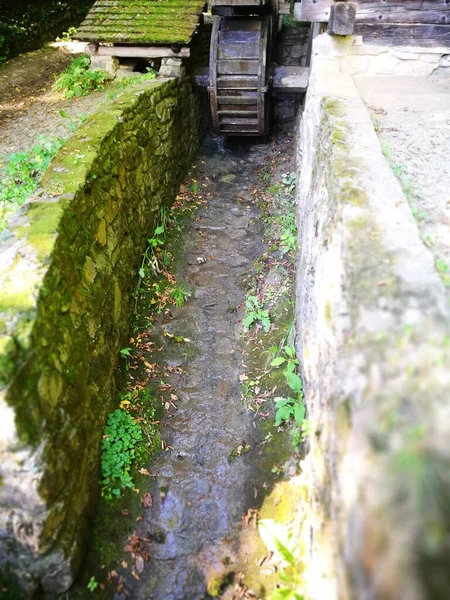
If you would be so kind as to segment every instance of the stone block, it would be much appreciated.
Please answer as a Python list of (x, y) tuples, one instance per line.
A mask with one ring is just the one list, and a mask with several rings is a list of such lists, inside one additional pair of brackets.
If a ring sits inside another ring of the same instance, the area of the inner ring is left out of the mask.
[(119, 62), (117, 58), (113, 57), (96, 56), (92, 56), (91, 59), (90, 69), (100, 69), (106, 71), (111, 77), (115, 77), (116, 74), (119, 68)]
[(344, 1), (346, 2), (336, 2), (330, 6), (330, 14), (327, 31), (330, 34), (344, 36), (353, 34), (356, 15), (357, 5), (355, 2)]
[(161, 61), (161, 66), (159, 71), (159, 75), (165, 77), (181, 77), (185, 74), (185, 70), (181, 58), (163, 58)]

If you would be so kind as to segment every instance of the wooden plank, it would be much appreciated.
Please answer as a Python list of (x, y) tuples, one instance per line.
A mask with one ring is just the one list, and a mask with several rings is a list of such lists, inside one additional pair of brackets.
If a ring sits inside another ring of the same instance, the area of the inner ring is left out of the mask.
[(229, 108), (224, 106), (221, 106), (218, 112), (219, 115), (240, 116), (249, 116), (254, 115), (255, 120), (257, 118), (258, 112), (257, 110), (234, 110), (233, 108)]
[[(368, 24), (390, 23), (409, 24), (445, 24), (450, 23), (450, 3), (444, 0), (358, 0), (357, 22)], [(299, 7), (295, 7), (294, 12), (297, 20), (313, 22), (329, 22), (330, 8), (335, 0), (302, 0)]]
[(258, 126), (258, 121), (257, 117), (252, 118), (240, 117), (223, 117), (219, 120), (221, 125), (238, 125), (245, 126), (249, 125), (253, 126), (254, 125)]
[(244, 59), (253, 58), (257, 59), (259, 54), (259, 40), (254, 42), (240, 42), (233, 41), (225, 42), (218, 48), (218, 59), (231, 59), (242, 58)]
[(241, 74), (258, 75), (258, 60), (236, 60), (217, 60), (217, 71), (218, 75), (236, 75)]
[(258, 78), (255, 76), (247, 77), (228, 75), (230, 76), (226, 76), (218, 77), (217, 82), (217, 89), (235, 89), (248, 88), (257, 89), (258, 85)]
[(253, 106), (257, 104), (257, 92), (246, 92), (246, 96), (242, 96), (222, 95), (218, 96), (218, 101), (220, 104), (227, 103), (234, 105), (251, 105)]
[(120, 57), (143, 58), (152, 58), (175, 57), (181, 58), (190, 56), (190, 49), (186, 47), (181, 48), (180, 52), (176, 53), (173, 52), (170, 47), (164, 46), (105, 46), (93, 44), (88, 44), (85, 51), (92, 56), (109, 56)]
[(389, 44), (399, 46), (450, 47), (450, 25), (400, 25), (388, 24), (376, 26), (377, 25), (360, 24), (356, 23), (354, 33), (358, 35), (362, 35), (364, 42), (383, 45)]

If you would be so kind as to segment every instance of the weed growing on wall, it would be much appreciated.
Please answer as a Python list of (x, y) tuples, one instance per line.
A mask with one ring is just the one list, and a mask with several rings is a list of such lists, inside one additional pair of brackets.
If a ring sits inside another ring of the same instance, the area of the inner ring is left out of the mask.
[[(139, 279), (135, 295), (136, 303), (141, 295), (145, 295), (151, 307), (155, 310), (157, 314), (161, 314), (169, 305), (180, 307), (186, 302), (189, 296), (189, 292), (185, 286), (177, 284), (174, 274), (170, 272), (170, 267), (173, 261), (173, 256), (165, 247), (168, 237), (168, 231), (175, 231), (179, 230), (176, 213), (163, 208), (159, 214), (158, 223), (152, 235), (148, 240), (148, 246), (144, 253), (139, 271)], [(158, 280), (149, 282), (149, 278)]]
[(267, 333), (270, 328), (270, 317), (268, 309), (263, 309), (258, 301), (257, 297), (253, 296), (248, 296), (246, 301), (246, 305), (247, 313), (243, 323), (244, 328), (248, 330), (252, 325), (256, 323), (260, 323), (263, 329)]
[(302, 439), (302, 431), (306, 410), (303, 401), (303, 387), (301, 378), (294, 372), (297, 368), (298, 362), (296, 358), (295, 347), (286, 345), (283, 349), (282, 354), (273, 359), (271, 363), (271, 367), (283, 367), (283, 375), (293, 395), (286, 398), (280, 397), (275, 399), (276, 410), (275, 419), (275, 426), (279, 426), (283, 422), (288, 423), (293, 420), (294, 426), (290, 431), (293, 441), (294, 446), (298, 445)]
[(103, 89), (110, 79), (108, 73), (99, 69), (89, 70), (90, 60), (87, 55), (82, 55), (81, 57), (73, 58), (68, 68), (55, 79), (54, 90), (63, 94), (65, 98), (69, 99), (75, 97), (85, 96), (91, 92)]

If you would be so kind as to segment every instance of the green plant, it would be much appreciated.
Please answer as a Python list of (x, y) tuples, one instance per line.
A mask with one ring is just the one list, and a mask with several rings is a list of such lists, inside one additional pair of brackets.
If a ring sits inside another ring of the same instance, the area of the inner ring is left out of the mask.
[(55, 78), (54, 90), (63, 93), (66, 99), (84, 96), (93, 91), (104, 88), (109, 79), (109, 75), (105, 71), (98, 69), (89, 70), (90, 60), (87, 55), (83, 55), (72, 60), (68, 69)]
[(437, 258), (436, 261), (436, 267), (439, 272), (443, 274), (446, 274), (448, 271), (448, 266), (444, 260), (440, 258)]
[(7, 157), (4, 169), (4, 175), (0, 182), (0, 221), (3, 221), (3, 227), (0, 226), (0, 231), (6, 224), (6, 217), (24, 203), (27, 198), (36, 188), (43, 173), (62, 144), (62, 139), (57, 137), (47, 138), (41, 135), (36, 139), (36, 143), (29, 152), (23, 151), (11, 154)]
[(286, 398), (280, 397), (275, 400), (276, 411), (275, 416), (275, 426), (279, 426), (284, 421), (288, 422), (293, 419), (296, 427), (291, 430), (292, 441), (295, 447), (304, 440), (303, 427), (306, 409), (303, 403), (303, 391), (302, 380), (295, 372), (298, 362), (295, 352), (295, 347), (287, 345), (282, 349), (282, 354), (274, 358), (271, 363), (271, 367), (285, 367), (283, 373), (287, 384), (296, 396)]
[(262, 519), (258, 524), (260, 535), (266, 547), (278, 560), (280, 564), (279, 577), (282, 583), (282, 587), (277, 587), (270, 596), (270, 600), (303, 600), (304, 596), (298, 591), (302, 586), (303, 582), (302, 577), (302, 564), (300, 556), (300, 551), (296, 543), (293, 535), (287, 526), (271, 519)]
[(134, 75), (131, 77), (124, 77), (116, 80), (107, 94), (107, 97), (110, 99), (114, 98), (118, 93), (133, 87), (141, 84), (156, 77), (158, 73), (154, 70), (150, 68), (147, 68), (148, 73)]
[(262, 308), (259, 303), (257, 298), (254, 296), (248, 296), (246, 303), (247, 313), (243, 323), (244, 328), (248, 330), (255, 323), (260, 322), (263, 329), (266, 333), (270, 330), (270, 320), (269, 311)]
[(77, 31), (77, 28), (73, 26), (70, 26), (67, 31), (62, 32), (61, 37), (57, 36), (55, 42), (68, 42), (72, 41), (73, 37)]
[(275, 426), (279, 426), (282, 421), (289, 421), (293, 416), (296, 425), (301, 426), (303, 422), (305, 414), (305, 408), (300, 397), (294, 398), (290, 397), (286, 398), (279, 398), (275, 399), (276, 409)]
[(295, 216), (293, 212), (289, 212), (286, 214), (281, 216), (279, 220), (282, 231), (280, 238), (280, 247), (283, 253), (290, 252), (295, 250), (297, 246), (297, 228), (295, 222)]
[(296, 183), (296, 176), (295, 172), (293, 172), (289, 174), (283, 174), (282, 177), (281, 184), (285, 192), (291, 194), (295, 191)]
[(278, 367), (286, 364), (286, 369), (290, 372), (294, 372), (295, 366), (299, 364), (299, 362), (296, 358), (296, 354), (295, 347), (287, 345), (282, 348), (282, 353), (284, 356), (280, 355), (273, 359), (270, 366)]
[(127, 348), (123, 348), (119, 350), (119, 353), (122, 358), (132, 357), (131, 356), (131, 354), (132, 348), (128, 347)]
[(92, 576), (89, 581), (87, 585), (87, 589), (91, 592), (95, 591), (99, 584), (96, 580), (95, 576)]
[(133, 481), (130, 474), (131, 467), (136, 454), (136, 446), (142, 439), (142, 431), (138, 424), (134, 422), (129, 413), (118, 408), (110, 414), (104, 432), (102, 443), (101, 468), (102, 472), (102, 495), (107, 501), (120, 496), (123, 489), (128, 488), (133, 488)]
[(183, 306), (183, 305), (187, 300), (189, 293), (183, 286), (176, 286), (169, 290), (171, 291), (169, 293), (171, 299), (177, 307)]

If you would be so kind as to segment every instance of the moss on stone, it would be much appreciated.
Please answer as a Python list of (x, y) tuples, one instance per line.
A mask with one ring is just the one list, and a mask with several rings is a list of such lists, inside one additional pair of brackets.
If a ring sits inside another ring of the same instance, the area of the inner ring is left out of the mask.
[(344, 106), (341, 100), (335, 98), (323, 97), (323, 105), (326, 112), (330, 115), (334, 117), (342, 117), (346, 114)]

